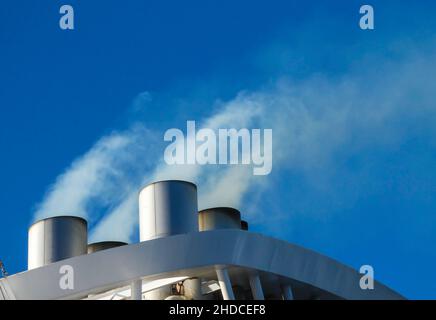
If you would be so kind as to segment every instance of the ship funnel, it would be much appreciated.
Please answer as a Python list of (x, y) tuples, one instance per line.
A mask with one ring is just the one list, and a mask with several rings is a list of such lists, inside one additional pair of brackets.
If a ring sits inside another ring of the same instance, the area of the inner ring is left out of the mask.
[(218, 207), (216, 208), (211, 208), (203, 210), (199, 212), (198, 221), (200, 231), (204, 231), (220, 229), (241, 229), (241, 217), (240, 212), (236, 209), (228, 207)]
[(96, 252), (113, 248), (126, 245), (128, 244), (124, 242), (114, 241), (104, 241), (102, 242), (98, 242), (92, 243), (87, 246), (87, 253), (90, 254)]
[(141, 190), (139, 194), (139, 211), (140, 233), (140, 241), (144, 241), (162, 237), (193, 232), (198, 231), (197, 212), (198, 208), (197, 199), (197, 189), (195, 184), (189, 182), (176, 180), (169, 180), (152, 183)]
[(29, 270), (62, 260), (87, 253), (87, 222), (83, 218), (72, 216), (58, 216), (41, 220), (36, 222), (29, 228), (28, 237), (28, 268)]
[[(174, 235), (194, 232), (198, 232), (198, 222), (197, 213), (198, 209), (197, 198), (197, 188), (195, 184), (189, 182), (176, 180), (169, 180), (152, 183), (141, 190), (139, 194), (139, 213), (140, 235), (140, 241), (145, 241)], [(161, 300), (165, 299), (172, 294), (172, 286), (165, 286), (158, 289), (150, 291), (144, 294), (145, 300)], [(187, 279), (186, 284), (191, 284)], [(201, 290), (197, 293), (201, 296)], [(196, 284), (197, 279), (192, 283)]]

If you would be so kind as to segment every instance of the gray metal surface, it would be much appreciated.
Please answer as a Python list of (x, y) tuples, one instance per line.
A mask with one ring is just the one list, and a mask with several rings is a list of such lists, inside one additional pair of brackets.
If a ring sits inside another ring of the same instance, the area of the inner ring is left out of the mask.
[(87, 253), (90, 254), (96, 252), (113, 248), (125, 245), (128, 243), (116, 241), (104, 241), (102, 242), (98, 242), (89, 244), (87, 247)]
[(197, 189), (195, 185), (186, 181), (170, 180), (157, 182), (151, 184), (142, 189), (139, 196), (140, 241), (144, 241), (172, 235), (188, 233), (198, 231), (197, 209)]
[(58, 261), (87, 253), (87, 221), (79, 217), (69, 216), (59, 216), (45, 219), (36, 222), (29, 228), (28, 237), (28, 269), (34, 269)]
[(255, 299), (253, 300), (265, 300), (265, 299), (260, 278), (258, 274), (256, 273), (254, 273), (249, 276), (249, 281), (253, 298)]
[[(141, 278), (145, 281), (177, 276), (196, 277), (208, 279), (216, 279), (215, 271), (217, 266), (226, 265), (232, 268), (246, 268), (258, 271), (262, 280), (262, 284), (266, 286), (265, 275), (274, 274), (283, 286), (296, 282), (311, 288), (319, 288), (344, 299), (404, 299), (401, 295), (375, 280), (374, 290), (362, 290), (359, 285), (361, 275), (355, 270), (325, 256), (299, 246), (251, 232), (228, 229), (193, 233), (174, 236), (152, 240), (76, 257), (48, 265), (44, 267), (9, 276), (7, 280), (17, 299), (70, 299), (79, 298), (105, 289), (109, 290), (115, 288), (129, 285), (133, 281)], [(66, 264), (72, 266), (75, 273), (75, 286), (73, 290), (62, 290), (59, 286), (59, 268)], [(90, 274), (89, 270), (100, 270)], [(4, 278), (0, 282), (4, 285)]]
[(219, 285), (221, 289), (223, 300), (235, 300), (235, 296), (233, 290), (231, 280), (227, 269), (225, 268), (218, 267), (217, 269), (216, 267), (216, 272)]
[(211, 208), (203, 210), (199, 212), (199, 230), (204, 231), (220, 229), (241, 229), (241, 217), (240, 213), (237, 209), (226, 207), (219, 207), (215, 208)]
[(249, 225), (247, 221), (243, 220), (241, 220), (241, 230), (248, 231), (249, 227)]

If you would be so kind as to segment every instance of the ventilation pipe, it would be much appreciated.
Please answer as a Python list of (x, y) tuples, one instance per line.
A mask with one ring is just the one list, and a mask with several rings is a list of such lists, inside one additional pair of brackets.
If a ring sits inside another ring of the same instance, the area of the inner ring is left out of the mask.
[(77, 256), (82, 255), (87, 253), (87, 222), (83, 218), (72, 216), (58, 216), (41, 220), (36, 222), (29, 228), (28, 237), (28, 268), (29, 270), (44, 266), (51, 263)]
[(140, 191), (139, 198), (139, 207), (140, 241), (145, 241), (168, 236), (193, 232), (198, 231), (197, 222), (197, 189), (195, 184), (186, 181), (170, 180), (152, 183)]
[[(194, 232), (198, 232), (198, 221), (197, 215), (198, 211), (197, 192), (197, 188), (195, 184), (186, 181), (172, 180), (156, 182), (148, 185), (139, 192), (139, 211), (140, 241), (146, 241), (169, 236)], [(167, 286), (148, 292), (144, 295), (147, 300), (163, 300), (172, 295), (172, 286)], [(196, 296), (201, 293), (194, 293), (191, 295)]]
[(240, 212), (236, 209), (228, 207), (217, 207), (203, 210), (199, 212), (199, 220), (198, 222), (200, 231), (204, 231), (222, 229), (241, 229), (241, 217)]
[(126, 245), (128, 244), (124, 242), (114, 241), (104, 241), (102, 242), (98, 242), (89, 244), (87, 247), (87, 253), (90, 254), (96, 252), (113, 248)]

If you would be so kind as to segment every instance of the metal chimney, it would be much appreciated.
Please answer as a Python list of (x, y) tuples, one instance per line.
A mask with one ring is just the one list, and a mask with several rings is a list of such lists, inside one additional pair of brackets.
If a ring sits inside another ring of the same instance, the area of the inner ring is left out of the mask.
[(113, 248), (125, 245), (128, 243), (116, 241), (104, 241), (102, 242), (98, 242), (89, 244), (87, 247), (87, 253), (90, 254), (96, 252)]
[(29, 228), (28, 237), (28, 268), (29, 270), (62, 260), (87, 253), (87, 222), (83, 218), (72, 216), (58, 216), (41, 220), (36, 222)]
[(189, 182), (176, 180), (169, 180), (152, 183), (140, 191), (139, 196), (139, 205), (140, 241), (144, 241), (162, 237), (198, 231), (197, 212), (198, 212), (197, 197), (197, 189), (195, 184)]
[[(189, 182), (176, 180), (154, 182), (142, 189), (139, 194), (139, 211), (140, 241), (145, 241), (168, 236), (193, 232), (198, 232), (198, 222), (197, 214), (198, 210), (197, 197), (197, 188), (195, 184)], [(172, 294), (171, 286), (164, 286), (164, 287), (145, 293), (144, 296), (146, 300), (161, 300), (165, 299)]]
[(241, 217), (240, 212), (236, 209), (228, 207), (219, 207), (215, 208), (211, 208), (200, 211), (198, 220), (199, 226), (199, 230), (202, 231), (212, 230), (219, 229), (241, 229)]

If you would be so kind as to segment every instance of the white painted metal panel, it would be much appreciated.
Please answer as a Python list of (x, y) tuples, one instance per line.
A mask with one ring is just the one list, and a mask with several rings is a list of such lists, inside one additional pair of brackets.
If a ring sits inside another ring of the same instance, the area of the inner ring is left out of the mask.
[[(204, 277), (214, 273), (216, 267), (222, 265), (245, 268), (266, 274), (274, 274), (280, 277), (282, 285), (286, 285), (287, 279), (305, 283), (346, 299), (404, 299), (401, 295), (376, 281), (374, 290), (362, 290), (359, 285), (360, 275), (357, 271), (323, 255), (286, 242), (250, 232), (230, 229), (194, 233), (172, 236), (120, 247), (61, 261), (36, 269), (13, 275), (8, 277), (9, 284), (17, 299), (70, 299), (84, 297), (92, 293), (129, 285), (133, 281), (141, 278), (146, 281), (178, 276), (193, 277)], [(75, 290), (62, 290), (59, 286), (59, 268), (67, 263), (75, 269)], [(99, 270), (91, 273), (90, 270)]]

